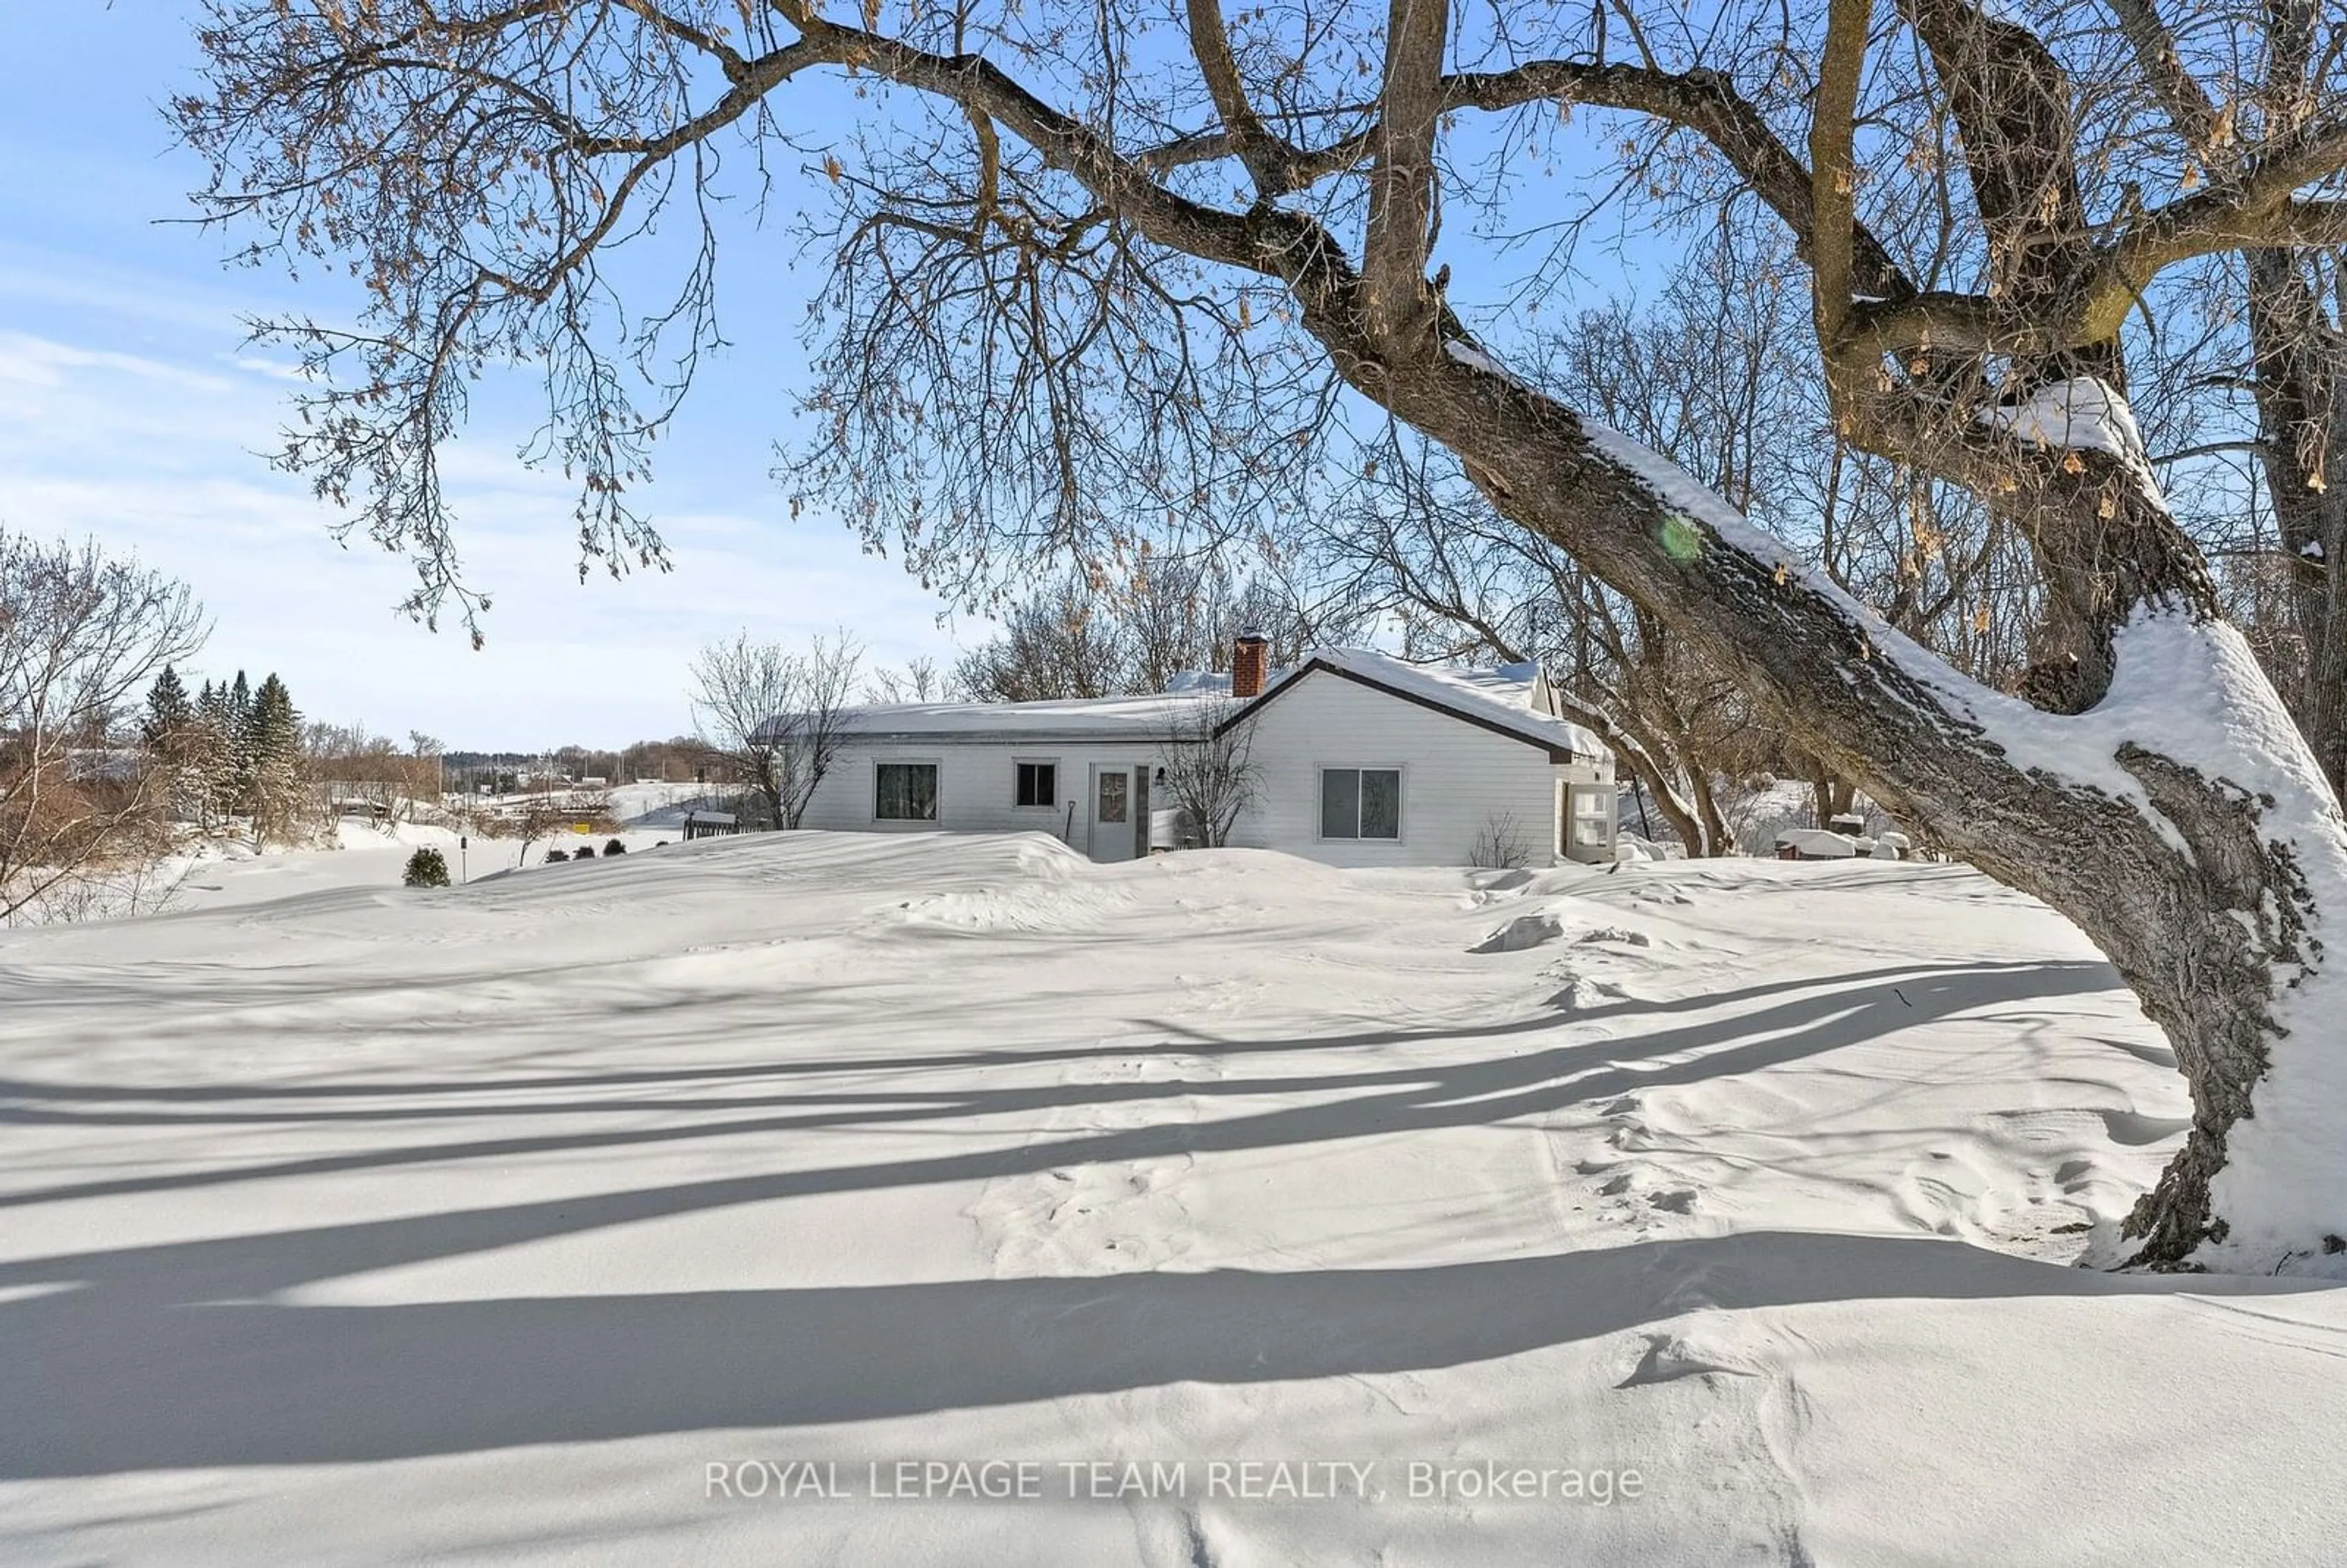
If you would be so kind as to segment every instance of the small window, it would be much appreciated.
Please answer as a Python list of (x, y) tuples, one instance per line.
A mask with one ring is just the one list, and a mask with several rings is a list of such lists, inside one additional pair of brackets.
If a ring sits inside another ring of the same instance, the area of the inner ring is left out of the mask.
[(1015, 805), (1021, 807), (1052, 807), (1057, 805), (1056, 764), (1021, 762), (1015, 764)]
[(1099, 777), (1098, 821), (1102, 824), (1122, 824), (1128, 821), (1129, 775), (1121, 770), (1102, 773)]
[(1401, 774), (1399, 769), (1328, 768), (1321, 772), (1321, 836), (1326, 839), (1370, 839), (1399, 840), (1401, 800)]
[(937, 816), (938, 768), (935, 764), (880, 763), (876, 767), (875, 818), (886, 821), (935, 821)]

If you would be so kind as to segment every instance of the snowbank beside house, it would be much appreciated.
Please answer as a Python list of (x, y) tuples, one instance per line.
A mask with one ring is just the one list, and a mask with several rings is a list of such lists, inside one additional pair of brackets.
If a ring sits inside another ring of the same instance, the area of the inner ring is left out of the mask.
[[(1348, 872), (1243, 850), (1094, 866), (1048, 838), (803, 835), (714, 841), (432, 893), (354, 885), (145, 923), (0, 933), (0, 1107), (12, 1129), (0, 1175), (0, 1561), (1063, 1562), (1067, 1563), (2334, 1562), (2347, 1289), (2304, 1279), (2111, 1276), (2075, 1266), (2160, 1168), (2188, 1111), (2165, 1044), (2075, 930), (2040, 907), (1953, 866), (1704, 861), (1537, 872)], [(1033, 1462), (1037, 1498), (906, 1498), (897, 1461), (957, 1466)], [(1520, 1470), (1544, 1475), (1542, 1497), (1493, 1497)]]

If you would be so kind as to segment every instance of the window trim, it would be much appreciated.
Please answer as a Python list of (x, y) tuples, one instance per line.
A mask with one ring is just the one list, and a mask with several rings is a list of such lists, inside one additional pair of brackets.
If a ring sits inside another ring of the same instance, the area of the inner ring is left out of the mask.
[[(1316, 843), (1380, 845), (1406, 844), (1408, 840), (1408, 764), (1397, 763), (1337, 763), (1316, 764), (1313, 816)], [(1349, 836), (1331, 836), (1326, 833), (1325, 794), (1325, 775), (1331, 772), (1350, 772), (1359, 774), (1373, 773), (1393, 773), (1397, 777), (1396, 833), (1390, 837), (1359, 835), (1359, 793), (1357, 786), (1355, 820), (1356, 833)]]
[[(935, 755), (882, 755), (874, 758), (866, 793), (868, 817), (875, 827), (886, 830), (934, 830), (942, 825), (944, 799), (942, 758)], [(879, 812), (878, 781), (880, 769), (885, 766), (928, 766), (934, 774), (934, 809), (932, 816), (926, 818), (882, 816)]]
[[(1063, 779), (1064, 768), (1059, 756), (1024, 756), (1014, 754), (1011, 759), (1012, 775), (1010, 809), (1016, 812), (1039, 812), (1058, 813), (1066, 803), (1064, 793), (1059, 787)], [(1053, 770), (1052, 800), (1048, 803), (1037, 804), (1021, 804), (1019, 801), (1019, 769), (1030, 766), (1048, 766)]]

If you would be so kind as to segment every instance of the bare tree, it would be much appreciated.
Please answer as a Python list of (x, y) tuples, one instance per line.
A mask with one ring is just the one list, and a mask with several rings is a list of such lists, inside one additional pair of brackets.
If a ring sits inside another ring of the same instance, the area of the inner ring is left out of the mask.
[(1338, 583), (1324, 593), (1312, 595), (1287, 578), (1262, 571), (1241, 581), (1211, 559), (1182, 559), (1152, 554), (1122, 578), (1095, 581), (1072, 578), (1009, 608), (1001, 633), (964, 656), (956, 670), (954, 685), (975, 701), (1036, 701), (1165, 692), (1184, 673), (1225, 671), (1235, 637), (1249, 630), (1265, 638), (1275, 664), (1292, 663), (1317, 643), (1346, 641), (1359, 634), (1377, 607), (1359, 597), (1358, 581)]
[(778, 642), (755, 641), (745, 632), (703, 649), (692, 663), (692, 704), (702, 743), (711, 756), (747, 792), (770, 826), (794, 830), (846, 741), (861, 656), (860, 647), (844, 630), (833, 638), (815, 637), (805, 653), (792, 651)]
[(1098, 698), (1131, 690), (1133, 661), (1124, 629), (1101, 600), (1083, 581), (1070, 579), (1010, 606), (1003, 615), (1001, 633), (963, 655), (955, 667), (953, 683), (969, 701), (1012, 702)]
[[(2246, 394), (2253, 400), (2254, 429), (2241, 436), (2197, 443), (2181, 455), (2192, 458), (2233, 450), (2252, 455), (2270, 508), (2270, 532), (2228, 553), (2255, 558), (2248, 576), (2279, 589), (2268, 601), (2253, 603), (2251, 629), (2262, 657), (2335, 793), (2347, 791), (2347, 487), (2331, 485), (2332, 457), (2347, 441), (2347, 263), (2336, 245), (2304, 249), (2255, 242), (2268, 236), (2247, 232), (2238, 264), (2220, 275), (2216, 327), (2203, 345), (2219, 367), (2200, 367), (2199, 385)], [(2239, 182), (2257, 176), (2260, 146), (2335, 135), (2339, 24), (2316, 0), (2277, 0), (2264, 8), (2260, 68), (2253, 73), (2211, 54), (2233, 44), (2226, 29), (2208, 29), (2194, 7), (2164, 6), (2156, 0), (2111, 0), (2111, 9), (2142, 73), (2141, 93), (2163, 118), (2163, 130), (2219, 181)], [(2225, 101), (2208, 84), (2229, 78), (2237, 96)], [(2246, 139), (2234, 128), (2252, 118), (2261, 134)]]
[(331, 808), (347, 813), (354, 805), (364, 807), (374, 825), (388, 832), (395, 824), (416, 820), (420, 810), (436, 816), (443, 805), (439, 742), (412, 731), (407, 752), (390, 737), (373, 734), (364, 724), (346, 726), (315, 723), (303, 725), (302, 748), (310, 776), (323, 787)]
[[(2337, 48), (2309, 50), (2302, 114), (2235, 113), (2216, 165), (2151, 120), (2143, 80), (2154, 70), (2195, 73), (2220, 104), (2235, 81), (2221, 65), (2284, 47), (2305, 6), (2193, 5), (2194, 46), (2132, 64), (2092, 7), (1871, 0), (1463, 9), (1435, 0), (1232, 12), (1201, 0), (1169, 19), (1123, 2), (871, 5), (838, 20), (805, 0), (397, 0), (313, 11), (276, 0), (215, 0), (201, 37), (210, 82), (176, 114), (216, 173), (200, 200), (270, 248), (350, 266), (373, 302), (358, 324), (286, 323), (323, 384), (283, 456), (377, 538), (417, 555), (417, 609), (465, 608), (436, 461), (474, 374), (511, 358), (545, 368), (551, 416), (543, 447), (578, 475), (589, 551), (653, 559), (659, 544), (632, 502), (649, 444), (716, 333), (718, 147), (779, 154), (797, 83), (849, 73), (887, 119), (811, 149), (814, 239), (831, 251), (810, 440), (784, 463), (796, 499), (827, 503), (941, 588), (979, 599), (1045, 554), (1110, 570), (1153, 538), (1171, 550), (1276, 538), (1284, 520), (1336, 498), (1395, 424), (1446, 451), (1501, 518), (1556, 545), (1741, 690), (1759, 722), (1957, 855), (2070, 916), (2098, 943), (2174, 1044), (2196, 1106), (2186, 1147), (2127, 1222), (2145, 1263), (2274, 1264), (2347, 1230), (2347, 1055), (2323, 1047), (2347, 997), (2338, 930), (2347, 907), (2347, 824), (2155, 476), (2130, 396), (2130, 313), (2157, 312), (2162, 275), (2219, 253), (2347, 244), (2347, 89)], [(1667, 460), (1588, 416), (1525, 356), (1531, 305), (1567, 284), (1588, 219), (1684, 229), (1751, 214), (1783, 229), (1804, 277), (1833, 440), (1968, 494), (2025, 546), (2037, 590), (2018, 696), (1988, 687), (1914, 640)], [(638, 280), (610, 259), (672, 216), (701, 237), (672, 302), (610, 315)], [(1562, 203), (1525, 180), (1564, 143), (1614, 166)], [(648, 409), (627, 399), (629, 355), (660, 367)]]
[(866, 675), (864, 694), (868, 702), (879, 704), (926, 703), (942, 700), (946, 693), (946, 677), (934, 659), (920, 655), (908, 661), (902, 671), (876, 667)]
[(1508, 870), (1523, 868), (1530, 864), (1531, 849), (1526, 836), (1512, 813), (1500, 812), (1487, 815), (1476, 832), (1469, 854), (1469, 865), (1481, 868)]
[[(541, 785), (539, 792), (522, 802), (518, 808), (501, 815), (497, 820), (500, 826), (509, 826), (518, 841), (516, 868), (525, 865), (528, 849), (538, 840), (558, 833), (574, 819), (575, 814), (564, 801), (557, 799), (548, 788)], [(558, 852), (549, 852), (548, 858)]]
[(1163, 804), (1178, 811), (1183, 840), (1198, 847), (1226, 847), (1241, 816), (1257, 797), (1259, 779), (1251, 753), (1255, 722), (1247, 702), (1208, 696), (1171, 699), (1158, 756), (1163, 781), (1157, 787)]
[[(1888, 623), (1977, 679), (2002, 683), (2020, 670), (2029, 600), (2009, 589), (2027, 567), (2025, 551), (1962, 490), (1818, 435), (1832, 424), (1823, 385), (1800, 362), (1809, 330), (1782, 239), (1727, 229), (1696, 250), (1645, 309), (1614, 301), (1534, 335), (1530, 365), (1542, 384), (1590, 416), (1666, 457), (1747, 514), (1775, 522), (1838, 587), (1877, 609)], [(1788, 776), (1814, 782), (1820, 824), (1848, 804), (1853, 785), (1761, 723), (1736, 682), (1654, 615), (1606, 586), (1555, 541), (1515, 525), (1462, 478), (1446, 455), (1396, 431), (1379, 465), (1383, 485), (1356, 512), (1331, 518), (1312, 543), (1320, 553), (1359, 572), (1364, 586), (1404, 617), (1409, 651), (1424, 657), (1540, 661), (1566, 714), (1601, 737), (1692, 856), (1737, 852), (1721, 795), (1741, 794), (1742, 780)]]
[(144, 887), (150, 879), (138, 873), (166, 847), (164, 816), (181, 775), (175, 736), (160, 753), (146, 744), (136, 724), (135, 702), (165, 668), (200, 649), (209, 629), (187, 586), (128, 559), (110, 559), (95, 544), (46, 543), (0, 528), (0, 921), (31, 908), (80, 909), (114, 903), (107, 888)]

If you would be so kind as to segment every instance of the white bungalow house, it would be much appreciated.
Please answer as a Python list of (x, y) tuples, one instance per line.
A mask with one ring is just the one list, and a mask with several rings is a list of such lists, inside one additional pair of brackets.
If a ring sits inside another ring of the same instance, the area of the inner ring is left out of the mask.
[(1371, 651), (1317, 649), (1290, 669), (1266, 671), (1261, 640), (1240, 639), (1231, 677), (1193, 677), (1164, 694), (1078, 701), (877, 705), (848, 715), (848, 738), (802, 817), (805, 828), (879, 831), (1049, 831), (1100, 862), (1134, 858), (1174, 842), (1162, 785), (1174, 737), (1198, 727), (1197, 702), (1220, 728), (1246, 725), (1253, 792), (1230, 839), (1346, 866), (1470, 864), (1487, 833), (1511, 834), (1530, 865), (1614, 858), (1614, 757), (1589, 732), (1563, 719), (1537, 664), (1467, 671), (1413, 665)]

